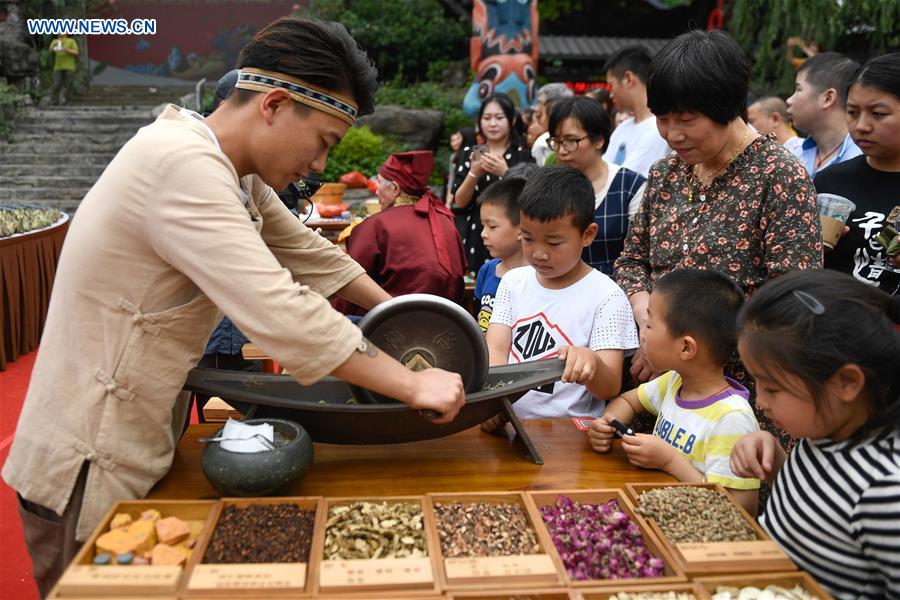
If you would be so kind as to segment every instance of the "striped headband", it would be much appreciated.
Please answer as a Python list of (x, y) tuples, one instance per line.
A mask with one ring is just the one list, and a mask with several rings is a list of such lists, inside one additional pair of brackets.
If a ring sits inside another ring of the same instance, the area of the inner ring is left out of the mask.
[(334, 116), (353, 126), (358, 110), (358, 105), (348, 98), (340, 96), (312, 85), (304, 81), (285, 74), (253, 68), (242, 68), (238, 74), (238, 81), (235, 87), (264, 93), (272, 89), (280, 88), (288, 91), (293, 100)]

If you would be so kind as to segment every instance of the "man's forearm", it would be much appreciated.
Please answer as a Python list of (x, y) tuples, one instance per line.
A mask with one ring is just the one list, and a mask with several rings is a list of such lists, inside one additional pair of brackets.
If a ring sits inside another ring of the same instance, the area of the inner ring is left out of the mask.
[(350, 357), (333, 371), (332, 375), (348, 382), (397, 399), (406, 403), (412, 400), (410, 377), (411, 372), (387, 354), (381, 351), (373, 344), (364, 338), (364, 349), (352, 353)]
[(338, 291), (337, 295), (344, 299), (365, 309), (370, 309), (379, 304), (390, 299), (392, 297), (376, 283), (371, 277), (366, 274), (362, 274), (353, 280)]

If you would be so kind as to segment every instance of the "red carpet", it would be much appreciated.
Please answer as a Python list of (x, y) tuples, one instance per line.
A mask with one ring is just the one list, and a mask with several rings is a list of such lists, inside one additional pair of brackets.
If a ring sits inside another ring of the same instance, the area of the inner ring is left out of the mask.
[[(13, 490), (0, 481), (0, 591), (0, 598), (14, 600), (29, 600), (38, 598), (37, 590), (31, 575), (31, 562), (24, 544), (15, 494)], [(37, 352), (32, 352), (9, 364), (6, 371), (0, 373), (0, 465), (6, 461), (21, 407), (24, 400), (32, 368)]]
[[(0, 480), (0, 597), (4, 600), (32, 600), (38, 598), (37, 590), (31, 575), (31, 562), (25, 546), (19, 517), (15, 492)], [(37, 355), (36, 351), (17, 359), (8, 365), (8, 369), (0, 374), (0, 466), (6, 461), (21, 408), (24, 401), (34, 361)], [(195, 406), (191, 416), (191, 423), (198, 423)]]

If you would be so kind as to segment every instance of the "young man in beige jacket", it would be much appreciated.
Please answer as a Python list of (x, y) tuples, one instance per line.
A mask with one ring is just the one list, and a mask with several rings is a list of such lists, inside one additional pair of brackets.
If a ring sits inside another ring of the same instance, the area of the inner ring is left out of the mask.
[(124, 146), (84, 198), (63, 247), (39, 354), (3, 477), (19, 494), (21, 516), (40, 594), (45, 597), (71, 558), (114, 501), (144, 497), (168, 471), (186, 414), (183, 384), (224, 311), (249, 337), (306, 385), (329, 374), (399, 399), (417, 409), (437, 410), (443, 423), (453, 419), (464, 401), (461, 377), (438, 369), (412, 373), (369, 343), (351, 322), (330, 308), (327, 297), (337, 295), (367, 308), (389, 298), (353, 260), (293, 217), (272, 191), (324, 167), (329, 149), (339, 141), (358, 115), (372, 112), (377, 73), (364, 53), (341, 25), (285, 17), (259, 32), (238, 58), (241, 72), (234, 94), (208, 119), (172, 105)]

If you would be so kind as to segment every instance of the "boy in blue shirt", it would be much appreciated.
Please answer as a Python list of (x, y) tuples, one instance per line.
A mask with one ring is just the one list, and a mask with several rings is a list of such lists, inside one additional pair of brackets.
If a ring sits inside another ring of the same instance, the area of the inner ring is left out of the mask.
[(480, 267), (476, 280), (475, 297), (478, 307), (477, 320), (483, 332), (487, 332), (494, 304), (494, 300), (502, 277), (508, 271), (525, 265), (521, 244), (521, 234), (519, 226), (519, 197), (526, 182), (525, 177), (509, 177), (494, 183), (485, 190), (479, 198), (480, 216), (483, 228), (481, 236), (485, 247), (493, 258)]

